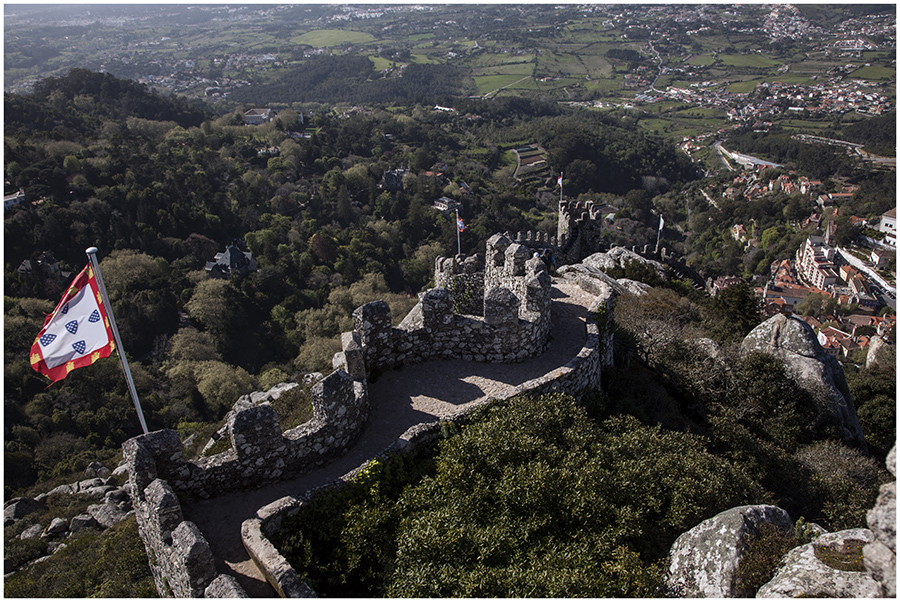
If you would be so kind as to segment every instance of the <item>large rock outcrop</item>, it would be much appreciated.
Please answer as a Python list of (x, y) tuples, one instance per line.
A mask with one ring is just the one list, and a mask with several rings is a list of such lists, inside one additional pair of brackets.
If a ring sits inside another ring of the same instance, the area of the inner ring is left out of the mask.
[(896, 357), (894, 346), (887, 343), (880, 337), (872, 337), (870, 343), (866, 358), (866, 369), (872, 369), (876, 364), (880, 364), (884, 363), (888, 365), (895, 365)]
[(595, 253), (585, 258), (582, 262), (584, 265), (604, 271), (618, 268), (623, 269), (631, 262), (640, 263), (655, 270), (661, 279), (667, 280), (667, 270), (665, 265), (657, 261), (645, 258), (639, 254), (633, 251), (623, 247), (613, 247), (609, 251)]
[(862, 598), (879, 597), (881, 589), (870, 573), (866, 572), (862, 564), (862, 547), (873, 540), (872, 532), (867, 529), (851, 529), (817, 536), (812, 542), (792, 549), (782, 560), (772, 580), (762, 586), (756, 594), (757, 598), (814, 597), (837, 598)]
[[(867, 516), (868, 529), (860, 528), (830, 533), (813, 524), (812, 541), (791, 550), (779, 561), (773, 578), (756, 592), (737, 590), (736, 576), (749, 542), (758, 535), (764, 523), (769, 523), (786, 533), (793, 529), (791, 519), (784, 510), (773, 506), (742, 506), (725, 511), (701, 523), (678, 538), (670, 550), (666, 585), (671, 595), (678, 597), (804, 597), (854, 598), (896, 597), (896, 563), (895, 550), (896, 528), (896, 482), (882, 485), (878, 500)], [(896, 475), (896, 448), (888, 454), (887, 469)]]
[(813, 330), (807, 323), (797, 318), (779, 314), (769, 319), (752, 330), (742, 342), (742, 352), (746, 354), (756, 351), (770, 354), (781, 359), (787, 370), (801, 385), (823, 401), (827, 409), (840, 424), (844, 441), (865, 448), (865, 440), (841, 365), (835, 358), (826, 354), (819, 343)]
[[(865, 567), (879, 584), (881, 589), (880, 596), (892, 598), (896, 597), (896, 481), (881, 485), (880, 493), (875, 505), (867, 514), (867, 523), (874, 536), (873, 541), (864, 547), (863, 551)], [(887, 458), (887, 469), (896, 477), (896, 447), (891, 450)]]
[(600, 268), (585, 264), (577, 264), (561, 267), (558, 271), (559, 275), (569, 280), (575, 281), (582, 289), (591, 294), (601, 296), (609, 294), (607, 291), (611, 290), (619, 295), (627, 294), (640, 296), (644, 294), (653, 287), (644, 283), (626, 279), (615, 279), (609, 276)]
[(670, 549), (669, 566), (666, 582), (668, 589), (677, 597), (743, 597), (752, 596), (753, 592), (737, 591), (736, 576), (743, 552), (748, 541), (759, 534), (761, 525), (765, 523), (774, 524), (779, 530), (788, 531), (793, 528), (793, 523), (787, 512), (778, 507), (766, 505), (753, 505), (733, 508), (704, 521), (678, 538)]

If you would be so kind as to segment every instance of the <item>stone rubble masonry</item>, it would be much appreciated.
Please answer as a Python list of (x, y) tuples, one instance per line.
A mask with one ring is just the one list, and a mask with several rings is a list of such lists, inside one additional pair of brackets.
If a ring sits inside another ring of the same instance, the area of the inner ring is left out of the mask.
[(558, 243), (558, 252), (565, 263), (577, 263), (585, 256), (599, 249), (603, 219), (604, 215), (594, 209), (593, 201), (582, 202), (561, 200), (559, 206), (557, 239)]
[(175, 492), (203, 498), (215, 497), (231, 491), (248, 489), (294, 476), (342, 455), (349, 447), (364, 426), (368, 417), (369, 405), (366, 382), (354, 380), (346, 371), (337, 370), (312, 387), (313, 419), (283, 433), (274, 410), (270, 405), (251, 407), (236, 413), (228, 427), (232, 448), (214, 456), (189, 461), (184, 457), (182, 445), (175, 430), (165, 429), (130, 439), (123, 446), (134, 486), (133, 491), (142, 491), (156, 478), (167, 480)]
[(217, 576), (212, 553), (206, 540), (194, 524), (183, 520), (181, 505), (175, 493), (167, 482), (156, 478), (147, 487), (138, 489), (134, 503), (139, 531), (144, 542), (157, 591), (163, 596), (186, 597), (202, 597), (204, 590)]
[[(522, 393), (538, 395), (553, 392), (564, 392), (579, 398), (584, 392), (599, 387), (602, 368), (612, 364), (613, 292), (606, 286), (605, 293), (600, 295), (589, 309), (589, 313), (598, 319), (587, 322), (587, 338), (580, 352), (565, 365), (543, 376), (524, 383), (499, 398), (490, 398), (463, 407), (444, 420), (464, 425), (476, 410)], [(316, 491), (308, 491), (298, 497), (287, 496), (258, 509), (256, 518), (247, 519), (242, 525), (242, 539), (246, 550), (268, 582), (284, 597), (315, 597), (313, 590), (299, 578), (296, 572), (268, 539), (283, 531), (285, 519), (300, 512), (304, 503), (314, 495)], [(429, 447), (441, 438), (442, 420), (413, 425), (393, 444), (375, 457), (382, 458), (399, 453), (413, 455)], [(367, 461), (335, 482), (325, 487), (339, 487), (353, 480), (368, 465)], [(371, 310), (364, 306), (356, 310), (371, 320)], [(375, 336), (383, 334), (386, 328), (382, 328)]]
[(435, 261), (435, 287), (452, 291), (455, 311), (460, 314), (479, 316), (483, 314), (484, 282), (484, 259), (482, 255), (467, 256), (463, 254), (451, 258), (437, 257)]
[[(398, 329), (392, 327), (390, 309), (384, 301), (371, 302), (353, 311), (355, 330), (342, 336), (343, 351), (335, 356), (335, 371), (312, 388), (314, 417), (306, 423), (283, 433), (272, 406), (262, 405), (237, 411), (226, 425), (232, 448), (209, 458), (187, 461), (176, 431), (165, 429), (130, 439), (123, 446), (134, 506), (159, 594), (198, 597), (218, 579), (208, 544), (194, 524), (183, 521), (178, 495), (208, 498), (291, 477), (344, 455), (368, 421), (369, 405), (366, 377), (371, 372), (432, 359), (456, 359), (487, 362), (514, 362), (543, 353), (548, 341), (550, 326), (551, 280), (543, 262), (526, 247), (497, 234), (488, 242), (486, 259), (458, 257), (436, 265), (436, 272), (461, 273), (483, 281), (482, 316), (455, 314), (452, 292), (442, 287), (426, 292)], [(599, 387), (601, 366), (611, 358), (612, 291), (598, 298), (590, 312), (598, 318), (587, 322), (587, 340), (577, 356), (546, 375), (523, 384), (505, 395), (562, 391), (578, 396), (587, 389)], [(241, 533), (249, 553), (279, 593), (292, 597), (315, 596), (286, 563), (278, 564), (279, 554), (263, 535), (265, 518), (260, 513), (259, 524), (246, 523)], [(410, 428), (410, 441), (400, 440), (393, 451), (401, 450), (411, 442), (439, 436), (440, 421)], [(215, 596), (232, 586), (219, 580), (208, 592)], [(469, 409), (451, 420), (464, 420)]]
[[(217, 576), (208, 543), (194, 524), (183, 521), (181, 506), (176, 495), (183, 494), (206, 498), (279, 480), (307, 470), (342, 455), (356, 438), (367, 420), (369, 407), (366, 383), (355, 380), (343, 370), (337, 370), (312, 387), (314, 416), (309, 422), (282, 433), (275, 411), (266, 404), (237, 412), (228, 428), (233, 448), (218, 455), (194, 461), (186, 460), (178, 434), (169, 428), (129, 439), (123, 447), (140, 535), (145, 544), (158, 593), (180, 597), (201, 597)], [(224, 592), (237, 584), (226, 582), (216, 586), (210, 593)]]
[[(433, 288), (421, 296), (419, 306), (396, 328), (391, 326), (391, 311), (384, 301), (376, 301), (362, 306), (353, 312), (355, 330), (342, 336), (343, 350), (335, 360), (335, 365), (344, 365), (356, 378), (361, 357), (367, 374), (409, 364), (436, 359), (456, 359), (468, 361), (506, 363), (517, 362), (543, 353), (549, 340), (551, 280), (544, 263), (526, 247), (510, 241), (505, 235), (496, 234), (487, 241), (483, 275), (479, 270), (481, 258), (460, 256), (450, 259), (438, 258), (435, 263), (436, 281), (451, 288)], [(469, 307), (473, 314), (463, 315), (455, 311), (455, 306)], [(481, 312), (472, 308), (476, 298), (481, 300)]]

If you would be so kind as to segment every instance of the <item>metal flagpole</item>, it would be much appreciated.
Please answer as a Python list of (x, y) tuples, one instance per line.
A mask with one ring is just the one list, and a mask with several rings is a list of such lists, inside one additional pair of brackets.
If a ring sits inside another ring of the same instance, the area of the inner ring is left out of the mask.
[(132, 399), (138, 415), (140, 423), (145, 434), (149, 432), (147, 427), (128, 363), (116, 324), (109, 299), (102, 278), (96, 258), (96, 254), (99, 250), (95, 247), (91, 247), (85, 250), (87, 255), (95, 276), (110, 323), (111, 330), (113, 335), (116, 348)]
[(660, 213), (660, 219), (656, 244), (655, 252), (659, 252), (659, 245), (661, 232), (663, 228), (664, 220), (663, 221), (663, 217)]
[(457, 232), (458, 248), (458, 254), (462, 255), (461, 254), (460, 232), (459, 221), (458, 209), (456, 209), (456, 228)]

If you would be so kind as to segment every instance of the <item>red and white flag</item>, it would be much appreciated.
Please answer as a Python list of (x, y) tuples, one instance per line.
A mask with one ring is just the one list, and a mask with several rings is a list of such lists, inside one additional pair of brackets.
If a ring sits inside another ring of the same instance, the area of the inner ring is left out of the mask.
[(563, 183), (563, 175), (561, 171), (557, 181), (558, 186), (562, 187)]
[(43, 327), (31, 347), (30, 362), (33, 369), (47, 376), (55, 382), (65, 378), (71, 370), (90, 365), (101, 358), (109, 356), (115, 348), (109, 320), (104, 309), (97, 282), (91, 267), (87, 265), (73, 281), (52, 314), (47, 317)]

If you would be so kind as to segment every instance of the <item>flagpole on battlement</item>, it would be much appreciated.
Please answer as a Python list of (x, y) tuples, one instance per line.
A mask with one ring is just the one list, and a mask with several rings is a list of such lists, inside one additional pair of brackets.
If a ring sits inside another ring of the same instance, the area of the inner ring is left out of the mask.
[(95, 275), (96, 280), (102, 299), (105, 308), (105, 312), (109, 319), (110, 323), (110, 328), (113, 335), (116, 348), (131, 396), (144, 434), (149, 433), (145, 420), (129, 366), (121, 341), (113, 313), (111, 304), (106, 291), (96, 258), (96, 254), (99, 250), (95, 247), (91, 247), (85, 250), (88, 257), (90, 265)]
[(456, 209), (456, 216), (457, 228), (456, 226), (457, 234), (458, 250), (458, 254), (462, 254), (461, 253), (460, 231), (461, 233), (460, 225), (460, 221), (458, 211), (458, 209)]

